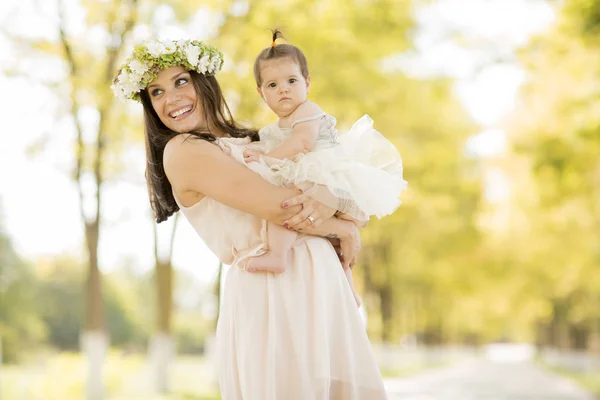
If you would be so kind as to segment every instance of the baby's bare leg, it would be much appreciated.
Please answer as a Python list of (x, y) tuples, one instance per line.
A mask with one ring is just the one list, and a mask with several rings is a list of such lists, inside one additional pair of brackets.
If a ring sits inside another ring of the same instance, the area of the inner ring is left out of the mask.
[(284, 271), (286, 265), (288, 260), (288, 255), (297, 237), (297, 233), (267, 221), (267, 239), (268, 249), (266, 253), (260, 256), (250, 258), (247, 263), (246, 269), (251, 272), (263, 271), (280, 273)]
[(354, 285), (351, 268), (345, 268), (344, 271), (345, 274), (348, 282), (352, 291), (357, 307), (361, 307), (361, 300), (359, 296), (356, 293), (354, 289)]

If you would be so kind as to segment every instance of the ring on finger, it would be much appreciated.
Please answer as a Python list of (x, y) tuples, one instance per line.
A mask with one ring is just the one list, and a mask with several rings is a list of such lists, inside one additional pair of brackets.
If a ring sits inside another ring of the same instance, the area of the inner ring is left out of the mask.
[(315, 219), (314, 217), (310, 216), (307, 217), (307, 218), (310, 222), (312, 224), (314, 223)]

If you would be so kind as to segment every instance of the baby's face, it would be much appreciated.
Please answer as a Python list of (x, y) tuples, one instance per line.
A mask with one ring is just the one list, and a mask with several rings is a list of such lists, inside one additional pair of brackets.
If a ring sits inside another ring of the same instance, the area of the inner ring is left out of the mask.
[(258, 92), (266, 101), (271, 110), (273, 111), (281, 118), (288, 116), (301, 104), (306, 101), (308, 92), (310, 87), (310, 78), (305, 79), (302, 74), (299, 66), (292, 58), (286, 57), (261, 62), (261, 74), (262, 82), (261, 87), (257, 88)]

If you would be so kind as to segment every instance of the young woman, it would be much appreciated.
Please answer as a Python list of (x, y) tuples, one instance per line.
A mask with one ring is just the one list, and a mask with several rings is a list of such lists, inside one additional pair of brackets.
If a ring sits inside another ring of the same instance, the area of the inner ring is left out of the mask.
[[(360, 236), (354, 222), (331, 218), (336, 210), (319, 203), (297, 190), (272, 185), (229, 155), (228, 143), (256, 138), (256, 131), (240, 128), (231, 117), (214, 74), (220, 70), (223, 58), (218, 50), (199, 41), (151, 42), (135, 47), (133, 54), (119, 72), (113, 88), (120, 97), (141, 100), (144, 108), (147, 154), (147, 177), (151, 203), (159, 223), (180, 209), (207, 245), (223, 262), (232, 266), (227, 274), (217, 331), (220, 383), (223, 400), (385, 399), (386, 395), (374, 357), (336, 251), (327, 237), (338, 238), (345, 267), (353, 263), (360, 248)], [(262, 219), (281, 225), (287, 225), (300, 233), (291, 250), (284, 271), (280, 274), (248, 271), (240, 267), (244, 260), (263, 251), (265, 240)], [(324, 221), (315, 225), (311, 220)]]

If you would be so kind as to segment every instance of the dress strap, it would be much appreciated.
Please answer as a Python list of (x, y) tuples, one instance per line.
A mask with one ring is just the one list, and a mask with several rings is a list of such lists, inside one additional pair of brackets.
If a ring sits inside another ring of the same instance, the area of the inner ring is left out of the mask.
[(310, 121), (319, 119), (325, 116), (327, 114), (324, 112), (320, 112), (316, 114), (314, 114), (314, 115), (302, 118), (300, 118), (296, 120), (291, 124), (291, 128), (300, 123)]

